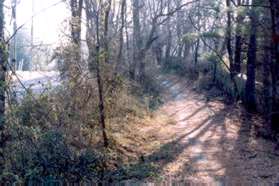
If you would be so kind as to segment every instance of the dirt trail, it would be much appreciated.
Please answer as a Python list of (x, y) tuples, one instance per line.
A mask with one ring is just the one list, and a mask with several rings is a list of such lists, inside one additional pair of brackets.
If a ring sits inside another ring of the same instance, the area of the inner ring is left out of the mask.
[(221, 101), (216, 100), (208, 101), (204, 95), (194, 92), (191, 83), (185, 83), (185, 80), (181, 80), (174, 76), (161, 76), (158, 80), (164, 88), (164, 94), (165, 104), (154, 114), (157, 118), (162, 116), (170, 118), (170, 123), (162, 123), (158, 122), (142, 129), (142, 132), (146, 133), (154, 137), (152, 142), (158, 144), (157, 148), (153, 147), (152, 152), (148, 152), (146, 156), (149, 162), (160, 166), (160, 171), (158, 170), (162, 176), (182, 180), (187, 180), (199, 182), (220, 182), (241, 183), (254, 182), (269, 183), (279, 181), (279, 157), (274, 154), (274, 144), (265, 140), (255, 137), (253, 130), (252, 123), (257, 122), (258, 118), (243, 116), (243, 109), (230, 105), (226, 105)]

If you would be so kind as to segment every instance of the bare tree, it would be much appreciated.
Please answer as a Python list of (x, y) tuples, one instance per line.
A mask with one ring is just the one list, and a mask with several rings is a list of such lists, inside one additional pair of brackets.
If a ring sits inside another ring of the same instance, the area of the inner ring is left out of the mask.
[(0, 47), (0, 175), (4, 169), (5, 159), (3, 150), (5, 146), (6, 143), (4, 131), (5, 119), (5, 104), (6, 82), (6, 61), (7, 63), (6, 56), (6, 46), (4, 38), (4, 24), (5, 26), (4, 19), (4, 0), (0, 0)]
[[(236, 19), (236, 23), (235, 46), (234, 63), (234, 69), (235, 73), (240, 73), (241, 71), (241, 66), (242, 48), (242, 29), (243, 23), (245, 16), (242, 15), (243, 13), (239, 11), (238, 11)], [(242, 3), (241, 0), (237, 0), (238, 9), (240, 7)]]
[[(249, 47), (247, 57), (248, 57), (247, 66), (247, 78), (245, 92), (245, 104), (248, 110), (253, 111), (256, 109), (256, 94), (255, 79), (256, 73), (255, 68), (256, 70), (256, 65), (257, 39), (257, 25), (258, 19), (256, 11), (254, 7), (252, 7), (250, 13), (250, 21), (251, 19), (250, 28), (250, 32)], [(252, 5), (256, 5), (256, 0), (252, 0)]]
[(6, 64), (6, 52), (5, 50), (6, 46), (4, 38), (4, 9), (3, 11), (4, 4), (4, 0), (1, 0), (0, 3), (0, 46), (1, 44), (0, 51), (0, 91), (0, 128), (3, 128), (5, 121), (5, 96), (6, 84), (5, 86), (6, 78), (6, 69), (7, 71)]
[(133, 58), (133, 63), (130, 67), (130, 77), (133, 79), (137, 78), (136, 77), (136, 67), (139, 63), (140, 59), (140, 51), (142, 48), (143, 43), (142, 42), (141, 30), (140, 21), (140, 1), (138, 0), (132, 0), (132, 4), (133, 20)]
[(121, 63), (124, 63), (123, 50), (124, 40), (124, 36), (125, 20), (126, 3), (126, 0), (122, 0), (121, 3), (121, 7), (120, 16), (121, 22), (119, 36), (119, 49), (116, 62), (114, 72), (114, 77), (117, 76), (117, 72), (118, 73), (120, 69), (119, 68)]
[(81, 20), (82, 16), (83, 0), (70, 0), (71, 16), (72, 16), (71, 25), (71, 33), (72, 39), (74, 44), (78, 46), (80, 45), (81, 35)]
[(277, 109), (279, 109), (277, 104), (277, 95), (278, 91), (277, 88), (278, 81), (279, 63), (279, 2), (275, 0), (269, 0), (270, 4), (271, 17), (272, 23), (272, 48), (273, 46), (272, 55), (273, 56), (272, 63), (272, 86), (273, 108), (273, 112), (276, 112)]
[[(104, 147), (108, 147), (109, 143), (107, 134), (106, 129), (106, 124), (105, 120), (106, 118), (105, 113), (104, 92), (104, 88), (103, 81), (101, 73), (101, 66), (100, 64), (102, 59), (101, 56), (102, 52), (108, 52), (108, 43), (107, 45), (108, 40), (102, 44), (100, 40), (101, 37), (103, 38), (107, 36), (108, 29), (107, 22), (109, 14), (109, 10), (106, 8), (105, 13), (104, 21), (102, 24), (100, 17), (101, 18), (104, 5), (96, 3), (94, 0), (85, 0), (86, 7), (87, 27), (87, 43), (90, 55), (89, 60), (89, 68), (93, 76), (94, 72), (92, 66), (94, 66), (95, 70), (98, 88), (99, 102), (99, 120), (102, 130)], [(100, 29), (101, 25), (105, 28), (102, 36), (101, 36)], [(104, 62), (108, 62), (108, 57), (104, 57)], [(96, 34), (95, 37), (91, 34)], [(111, 1), (107, 2), (111, 4)], [(93, 37), (96, 40), (92, 40)], [(107, 55), (109, 54), (104, 54)]]
[(233, 79), (234, 73), (234, 68), (233, 59), (232, 42), (232, 15), (231, 4), (231, 0), (226, 0), (226, 5), (228, 10), (227, 11), (227, 30), (226, 37), (227, 47), (228, 57), (229, 55), (230, 69), (231, 76)]

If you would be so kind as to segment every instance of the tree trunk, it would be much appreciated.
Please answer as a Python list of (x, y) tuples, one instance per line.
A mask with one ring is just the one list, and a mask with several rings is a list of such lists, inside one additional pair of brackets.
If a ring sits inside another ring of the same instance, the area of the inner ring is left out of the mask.
[(168, 33), (166, 44), (165, 56), (164, 54), (165, 58), (164, 66), (165, 64), (167, 68), (171, 62), (170, 55), (171, 49), (172, 39), (172, 35), (169, 27), (167, 28), (168, 30), (167, 34)]
[(279, 63), (279, 1), (275, 0), (269, 0), (270, 2), (270, 6), (272, 22), (272, 43), (273, 49), (272, 54), (273, 58), (272, 69), (272, 84), (273, 104), (274, 104), (273, 107), (275, 113), (278, 108), (277, 104), (276, 106), (277, 94), (277, 85), (278, 81)]
[(199, 72), (197, 68), (199, 67), (197, 67), (198, 63), (199, 54), (200, 44), (200, 38), (198, 38), (196, 43), (194, 57), (194, 69), (195, 73), (199, 74), (197, 73)]
[(274, 47), (275, 53), (275, 57), (274, 55), (277, 64), (279, 64), (279, 1), (277, 0), (270, 0), (271, 9), (272, 21), (272, 39)]
[(79, 46), (80, 45), (81, 35), (81, 22), (82, 12), (83, 4), (83, 0), (70, 0), (71, 16), (72, 16), (71, 25), (71, 33), (72, 39), (75, 45)]
[(103, 41), (103, 45), (105, 56), (104, 54), (104, 59), (105, 63), (109, 63), (109, 37), (108, 39), (109, 35), (109, 17), (111, 9), (112, 0), (107, 0), (106, 3), (105, 9), (104, 14), (105, 12), (104, 19), (104, 26)]
[[(103, 80), (102, 80), (100, 60), (104, 60), (105, 59), (100, 57), (101, 52), (100, 33), (100, 24), (101, 24), (99, 20), (101, 12), (100, 9), (98, 12), (94, 10), (93, 6), (94, 6), (92, 2), (90, 0), (86, 0), (86, 6), (87, 28), (87, 41), (88, 49), (90, 53), (89, 58), (89, 69), (92, 74), (95, 72), (96, 74), (97, 81), (99, 108), (99, 121), (102, 132), (103, 141), (105, 149), (107, 146), (108, 148), (109, 142), (106, 130), (105, 115), (105, 109), (103, 85)], [(95, 38), (94, 42), (92, 39), (94, 33), (96, 35)]]
[(279, 113), (278, 115), (279, 106), (277, 100), (278, 100), (277, 95), (278, 91), (277, 89), (278, 83), (279, 63), (279, 1), (277, 0), (269, 0), (270, 4), (271, 19), (272, 23), (271, 25), (272, 31), (272, 71), (271, 69), (272, 77), (272, 104), (271, 121), (272, 129), (278, 130), (278, 123)]
[(5, 160), (3, 152), (3, 150), (6, 144), (6, 134), (4, 133), (5, 117), (5, 102), (6, 82), (6, 62), (7, 62), (6, 58), (6, 54), (5, 50), (6, 46), (4, 39), (4, 29), (5, 25), (4, 20), (4, 0), (0, 0), (0, 46), (1, 44), (0, 51), (0, 98), (0, 176), (5, 166)]
[(234, 78), (234, 69), (233, 58), (233, 54), (231, 40), (232, 35), (231, 31), (232, 27), (231, 22), (232, 17), (231, 4), (231, 0), (226, 0), (226, 5), (228, 10), (227, 11), (227, 26), (226, 41), (228, 56), (229, 56), (230, 70), (231, 78)]
[(156, 32), (157, 26), (157, 22), (158, 16), (156, 19), (156, 17), (152, 19), (151, 28), (148, 34), (147, 33), (147, 38), (145, 42), (143, 44), (143, 39), (141, 33), (141, 28), (139, 16), (139, 0), (133, 0), (133, 22), (134, 28), (133, 32), (134, 40), (134, 64), (135, 66), (139, 66), (137, 79), (141, 84), (145, 82), (146, 73), (145, 70), (145, 65), (146, 67), (145, 61), (145, 57), (147, 52), (151, 47), (153, 43), (158, 37), (153, 36)]
[(134, 38), (133, 45), (133, 63), (130, 67), (130, 77), (133, 79), (137, 78), (136, 77), (136, 66), (139, 65), (140, 50), (142, 49), (142, 39), (141, 34), (140, 17), (140, 13), (139, 8), (140, 10), (139, 4), (139, 0), (133, 0), (132, 3), (133, 9), (132, 7), (133, 19), (133, 40)]
[(165, 53), (164, 57), (165, 55), (165, 60), (164, 65), (168, 66), (171, 62), (170, 55), (171, 50), (172, 38), (172, 34), (169, 26), (168, 25), (167, 31), (168, 35), (167, 33), (166, 48)]
[[(236, 20), (237, 24), (236, 27), (235, 44), (235, 48), (234, 65), (234, 70), (236, 74), (237, 74), (241, 73), (241, 65), (242, 47), (242, 34), (241, 27), (243, 23), (244, 18), (245, 17), (240, 14), (242, 13), (238, 13)], [(237, 0), (238, 6), (241, 6), (241, 0)]]
[[(126, 44), (126, 57), (128, 64), (128, 68), (129, 68), (128, 72), (132, 71), (131, 70), (132, 64), (133, 64), (133, 60), (131, 60), (130, 43), (131, 42), (130, 39), (129, 30), (128, 32), (129, 28), (128, 30), (128, 24), (125, 24), (125, 28)], [(125, 14), (125, 23), (127, 23), (127, 18), (128, 14), (126, 9)]]
[[(188, 41), (184, 41), (184, 45), (183, 43), (184, 48), (183, 51), (184, 49), (183, 54), (184, 62), (186, 62), (187, 58), (188, 56), (189, 58), (191, 48), (192, 42)], [(184, 25), (183, 26), (183, 32), (184, 34), (188, 32), (191, 32), (192, 28), (191, 30), (191, 27)]]
[[(250, 20), (251, 20), (250, 32), (249, 47), (248, 52), (247, 71), (247, 77), (245, 93), (245, 104), (248, 110), (251, 111), (255, 111), (256, 109), (256, 99), (255, 76), (256, 61), (257, 41), (257, 18), (257, 14), (254, 7), (251, 10)], [(253, 0), (253, 3), (252, 6), (255, 2), (255, 0)]]
[[(172, 39), (172, 34), (170, 20), (169, 18), (166, 23), (166, 35), (167, 33), (166, 40), (166, 47), (164, 57), (165, 58), (164, 61), (164, 67), (165, 65), (168, 69), (168, 67), (171, 62), (170, 59), (171, 61), (170, 56), (171, 51)], [(170, 11), (170, 3), (168, 3), (168, 14)]]
[[(12, 62), (11, 66), (12, 70), (16, 71), (17, 70), (18, 70), (19, 65), (19, 61), (17, 59), (17, 35), (14, 35), (14, 37), (12, 41), (12, 45), (10, 49), (11, 53), (10, 60)], [(15, 0), (12, 0), (12, 12), (13, 28), (13, 33), (16, 33), (17, 31), (17, 3), (19, 3)]]
[[(155, 42), (152, 48), (153, 53), (155, 54), (157, 65), (161, 65), (162, 63), (162, 56), (163, 52), (162, 48), (162, 44), (161, 40), (159, 40)], [(158, 28), (157, 34), (159, 34), (161, 32)]]
[(121, 24), (119, 36), (119, 49), (116, 63), (114, 71), (114, 77), (116, 77), (119, 70), (119, 67), (122, 62), (123, 58), (123, 51), (124, 39), (124, 35), (125, 19), (126, 4), (126, 0), (122, 0), (121, 5), (121, 14), (120, 12), (121, 20)]
[(96, 35), (97, 39), (96, 50), (96, 69), (97, 81), (99, 97), (99, 110), (100, 118), (99, 118), (102, 130), (104, 146), (105, 148), (108, 147), (109, 144), (107, 135), (106, 131), (105, 114), (105, 110), (103, 92), (103, 83), (101, 75), (100, 66), (100, 46), (99, 21), (99, 15), (97, 15), (96, 22)]
[[(183, 46), (184, 43), (182, 41), (182, 27), (183, 23), (182, 18), (183, 20), (183, 15), (181, 11), (179, 10), (178, 12), (177, 10), (176, 26), (177, 34), (178, 50), (177, 55), (179, 62), (182, 62), (182, 58)], [(177, 3), (176, 8), (177, 6), (177, 8), (181, 6), (181, 0), (179, 0)]]
[(142, 52), (141, 51), (138, 58), (139, 62), (139, 75), (138, 80), (141, 85), (143, 85), (146, 81), (144, 80), (146, 80), (145, 65), (145, 54)]
[[(264, 103), (264, 112), (266, 123), (266, 127), (268, 134), (271, 134), (271, 122), (272, 104), (272, 97), (271, 78), (271, 60), (270, 47), (268, 46), (269, 47), (265, 47), (264, 53), (263, 74), (263, 85)], [(268, 40), (267, 43), (269, 42)]]
[[(80, 73), (81, 75), (81, 64), (80, 66), (81, 58), (81, 21), (83, 5), (83, 0), (70, 0), (71, 18), (70, 27), (71, 25), (71, 32), (72, 46), (73, 48), (72, 53), (73, 59), (68, 63), (66, 62), (64, 67), (67, 72), (68, 77), (66, 77), (72, 82), (68, 85), (73, 86), (77, 83), (79, 76)], [(74, 107), (76, 106), (73, 106), (74, 110), (75, 109)]]

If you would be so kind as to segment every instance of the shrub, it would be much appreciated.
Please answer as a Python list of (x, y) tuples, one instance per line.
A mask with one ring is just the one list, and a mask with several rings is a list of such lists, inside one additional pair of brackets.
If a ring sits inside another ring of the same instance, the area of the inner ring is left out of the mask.
[(73, 151), (70, 145), (66, 141), (61, 132), (55, 131), (52, 130), (42, 134), (37, 140), (32, 141), (24, 140), (26, 142), (20, 142), (20, 146), (14, 145), (15, 149), (10, 151), (14, 153), (9, 157), (12, 160), (11, 165), (10, 174), (5, 175), (6, 179), (8, 175), (15, 175), (12, 177), (22, 180), (26, 182), (42, 180), (45, 182), (51, 180), (56, 180), (79, 181), (86, 179), (89, 179), (97, 181), (101, 179), (103, 168), (103, 163), (105, 159), (102, 153), (89, 149), (88, 149), (81, 153)]

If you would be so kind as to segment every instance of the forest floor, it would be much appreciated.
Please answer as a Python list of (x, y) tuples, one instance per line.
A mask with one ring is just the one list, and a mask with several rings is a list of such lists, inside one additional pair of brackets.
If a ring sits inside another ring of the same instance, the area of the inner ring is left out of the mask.
[(154, 111), (153, 116), (148, 125), (140, 126), (137, 131), (138, 135), (145, 137), (137, 152), (143, 155), (142, 159), (145, 163), (157, 166), (156, 172), (161, 178), (181, 181), (185, 181), (209, 183), (233, 183), (237, 184), (254, 183), (270, 183), (279, 181), (279, 156), (274, 152), (275, 144), (262, 138), (256, 137), (255, 127), (261, 123), (260, 117), (246, 113), (241, 106), (225, 104), (222, 97), (214, 97), (201, 91), (197, 92), (192, 82), (177, 77), (172, 75), (161, 75), (158, 79), (163, 88), (163, 93), (164, 103), (158, 110)]

